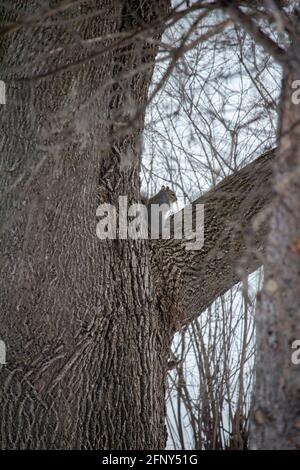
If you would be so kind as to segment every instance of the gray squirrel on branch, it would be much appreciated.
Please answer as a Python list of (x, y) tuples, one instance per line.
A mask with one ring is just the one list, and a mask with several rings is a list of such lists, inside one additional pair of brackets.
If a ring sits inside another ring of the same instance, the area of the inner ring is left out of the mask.
[(151, 207), (151, 204), (168, 204), (171, 209), (171, 205), (177, 201), (177, 198), (175, 192), (173, 191), (168, 187), (162, 186), (160, 190), (157, 194), (150, 198), (147, 198), (142, 192), (141, 197), (141, 199), (142, 203), (148, 207)]
[(148, 198), (143, 194), (141, 194), (141, 202), (147, 207), (148, 215), (148, 231), (150, 231), (152, 214), (153, 214), (153, 208), (151, 211), (151, 205), (156, 205), (160, 206), (164, 205), (168, 206), (168, 210), (166, 210), (159, 214), (159, 218), (157, 222), (158, 224), (158, 228), (159, 234), (161, 234), (163, 225), (165, 221), (168, 216), (173, 204), (177, 201), (176, 193), (168, 187), (162, 186), (159, 192), (152, 197)]

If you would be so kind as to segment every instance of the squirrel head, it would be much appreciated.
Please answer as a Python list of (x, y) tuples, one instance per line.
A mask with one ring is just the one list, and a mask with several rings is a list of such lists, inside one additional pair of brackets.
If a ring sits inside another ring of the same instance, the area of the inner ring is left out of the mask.
[(165, 194), (167, 198), (170, 203), (173, 203), (177, 201), (177, 198), (175, 192), (171, 190), (167, 185), (167, 187), (163, 186), (162, 187), (160, 191), (164, 193)]

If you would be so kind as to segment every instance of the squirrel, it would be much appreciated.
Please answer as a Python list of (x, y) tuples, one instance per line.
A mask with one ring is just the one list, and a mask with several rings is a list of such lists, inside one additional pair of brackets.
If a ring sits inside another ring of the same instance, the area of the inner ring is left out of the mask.
[(150, 198), (148, 198), (144, 195), (142, 193), (141, 198), (142, 203), (148, 207), (151, 207), (151, 204), (167, 204), (170, 206), (177, 201), (177, 198), (175, 192), (173, 191), (168, 187), (162, 186), (160, 190), (157, 194)]
[[(151, 205), (155, 204), (159, 205), (165, 204), (169, 206), (169, 209), (171, 209), (172, 204), (176, 202), (177, 198), (175, 192), (168, 187), (162, 186), (159, 192), (152, 197), (148, 198), (143, 194), (141, 194), (141, 203), (147, 206), (148, 214), (148, 230), (151, 226)], [(160, 220), (159, 223), (159, 233), (161, 233), (161, 229), (164, 221)], [(166, 214), (164, 214), (164, 215), (166, 219)]]

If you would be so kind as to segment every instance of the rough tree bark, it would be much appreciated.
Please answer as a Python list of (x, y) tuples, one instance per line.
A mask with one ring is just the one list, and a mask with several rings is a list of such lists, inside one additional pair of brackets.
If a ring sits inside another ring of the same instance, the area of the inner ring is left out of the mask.
[[(235, 284), (260, 267), (263, 263), (265, 239), (268, 230), (269, 204), (273, 196), (271, 183), (272, 165), (275, 150), (269, 150), (253, 162), (226, 178), (213, 189), (194, 201), (193, 205), (204, 204), (204, 244), (201, 250), (185, 250), (186, 240), (160, 240), (154, 244), (153, 248), (161, 276), (164, 278), (162, 296), (173, 300), (173, 310), (172, 315), (176, 330), (196, 318), (204, 310), (218, 297), (223, 294)], [(196, 229), (195, 213), (194, 211), (193, 224)]]
[[(4, 223), (1, 236), (1, 335), (7, 346), (7, 366), (1, 368), (1, 447), (25, 449), (59, 448), (144, 449), (164, 447), (166, 436), (164, 418), (165, 373), (171, 337), (154, 292), (146, 242), (120, 241), (101, 242), (96, 236), (96, 206), (101, 202), (115, 203), (120, 195), (127, 194), (130, 200), (137, 199), (139, 188), (140, 140), (143, 116), (129, 134), (117, 132), (113, 126), (127, 122), (126, 100), (129, 96), (141, 106), (145, 104), (157, 47), (144, 40), (126, 41), (126, 34), (152, 23), (167, 13), (169, 1), (147, 2), (106, 0), (90, 2), (55, 16), (44, 25), (38, 22), (29, 28), (24, 27), (6, 39), (2, 47), (8, 93), (7, 102), (1, 117), (2, 196), (1, 219)], [(87, 60), (83, 66), (57, 74), (38, 82), (15, 80), (49, 72), (66, 64), (86, 59), (87, 54), (74, 33), (70, 34), (67, 21), (73, 20), (71, 31), (75, 29), (77, 16), (77, 33), (84, 39), (122, 34), (122, 47), (112, 49), (108, 38), (102, 45), (108, 49), (99, 60)], [(30, 16), (38, 7), (37, 2), (17, 2), (14, 21), (23, 13)], [(161, 33), (161, 27), (147, 34), (153, 38)], [(141, 71), (132, 76), (127, 74), (140, 67)]]
[[(116, 203), (119, 195), (129, 195), (129, 203), (139, 198), (140, 142), (144, 116), (140, 111), (134, 127), (128, 128), (128, 99), (131, 108), (144, 109), (155, 56), (164, 18), (170, 2), (95, 0), (46, 16), (47, 22), (38, 21), (5, 28), (1, 46), (2, 78), (7, 82), (7, 103), (1, 113), (1, 218), (0, 337), (7, 344), (7, 366), (0, 366), (0, 387), (1, 449), (157, 449), (165, 446), (165, 385), (168, 355), (173, 332), (192, 318), (239, 279), (236, 269), (238, 257), (244, 257), (243, 268), (251, 272), (261, 262), (245, 256), (244, 241), (240, 241), (232, 233), (242, 215), (249, 222), (270, 199), (269, 185), (259, 191), (262, 178), (267, 182), (270, 174), (270, 153), (227, 180), (201, 200), (207, 203), (207, 238), (202, 252), (185, 252), (183, 243), (164, 241), (154, 243), (121, 240), (101, 241), (96, 238), (96, 207), (101, 202)], [(17, 21), (25, 12), (28, 17), (35, 14), (38, 2), (17, 1), (6, 19)], [(102, 55), (92, 49), (92, 59), (78, 38), (102, 37)], [(258, 229), (253, 243), (262, 244), (263, 230)], [(218, 219), (228, 223), (224, 239)], [(25, 80), (36, 75), (45, 76), (41, 81)]]
[(294, 19), (295, 34), (291, 46), (286, 55), (285, 77), (283, 84), (281, 103), (281, 118), (279, 130), (279, 146), (274, 165), (274, 179), (273, 183), (275, 196), (266, 247), (265, 276), (264, 287), (257, 313), (257, 346), (258, 352), (254, 410), (251, 434), (252, 447), (258, 449), (300, 449), (300, 366), (292, 362), (293, 342), (300, 339), (300, 216), (300, 124), (300, 105), (292, 83), (300, 78), (299, 12)]

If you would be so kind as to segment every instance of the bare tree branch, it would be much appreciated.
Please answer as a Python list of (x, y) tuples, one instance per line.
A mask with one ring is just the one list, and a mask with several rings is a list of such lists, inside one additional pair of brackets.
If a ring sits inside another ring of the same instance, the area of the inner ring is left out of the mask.
[(261, 45), (265, 50), (267, 52), (272, 55), (277, 62), (283, 65), (286, 63), (286, 51), (282, 48), (274, 41), (263, 32), (238, 6), (231, 1), (223, 0), (219, 0), (218, 2), (230, 16), (235, 22), (242, 26), (249, 35), (254, 39), (256, 43)]
[[(271, 181), (271, 166), (274, 150), (269, 150), (256, 160), (245, 167), (226, 178), (213, 189), (193, 202), (193, 204), (204, 204), (205, 216), (205, 237), (203, 249), (196, 251), (189, 251), (185, 249), (185, 241), (179, 240), (160, 240), (152, 244), (162, 273), (165, 278), (164, 285), (168, 287), (168, 298), (171, 299), (173, 309), (171, 314), (176, 324), (175, 328), (179, 328), (193, 320), (219, 296), (224, 293), (248, 274), (259, 268), (262, 264), (262, 254), (266, 230), (266, 219), (269, 212), (267, 208), (272, 196)], [(169, 256), (172, 251), (174, 256)]]

